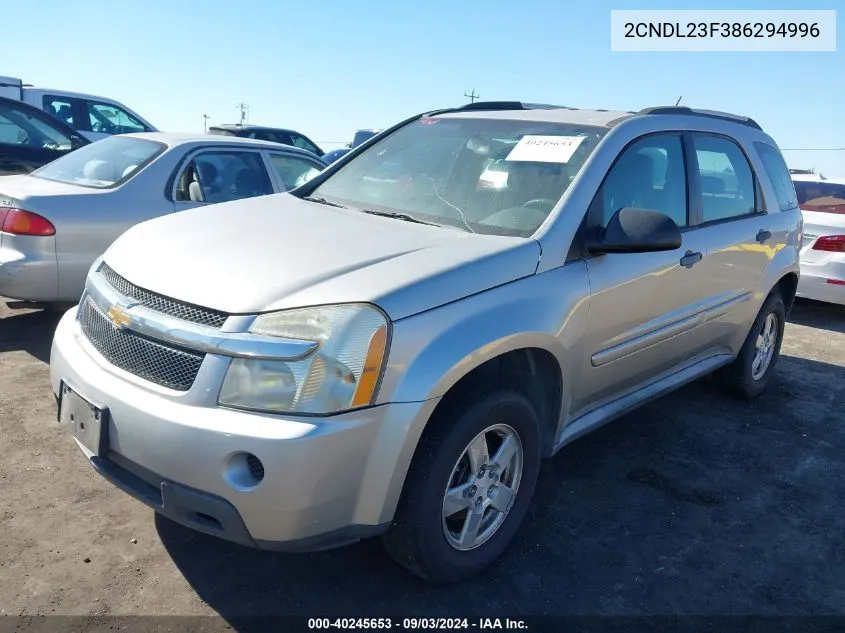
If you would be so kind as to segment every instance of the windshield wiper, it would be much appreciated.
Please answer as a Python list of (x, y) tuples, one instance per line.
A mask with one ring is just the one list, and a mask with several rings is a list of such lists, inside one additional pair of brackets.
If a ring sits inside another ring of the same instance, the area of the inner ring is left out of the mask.
[(328, 201), (326, 198), (320, 197), (305, 197), (301, 199), (313, 202), (339, 208), (347, 208), (343, 206), (343, 205)]
[(360, 211), (364, 213), (412, 222), (432, 226), (443, 226), (436, 223), (423, 220), (404, 213), (361, 209)]

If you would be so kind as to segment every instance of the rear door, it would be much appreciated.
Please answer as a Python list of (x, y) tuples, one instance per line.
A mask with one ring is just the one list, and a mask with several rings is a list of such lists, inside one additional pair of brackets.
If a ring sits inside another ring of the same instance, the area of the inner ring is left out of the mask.
[(759, 301), (755, 299), (768, 263), (785, 244), (788, 235), (778, 229), (766, 212), (758, 180), (749, 160), (739, 144), (729, 137), (705, 133), (687, 133), (686, 138), (688, 151), (687, 156), (691, 179), (692, 220), (695, 225), (694, 233), (708, 252), (699, 265), (698, 290), (703, 300), (701, 319), (704, 338), (708, 339), (711, 353), (736, 353), (735, 345), (745, 337), (737, 337), (735, 333), (749, 327), (756, 315)]
[(179, 211), (199, 206), (275, 193), (273, 182), (260, 151), (236, 148), (216, 147), (195, 151), (178, 167), (173, 179), (174, 187), (172, 194), (175, 210)]
[(653, 209), (671, 217), (682, 230), (682, 246), (676, 250), (652, 253), (614, 253), (588, 257), (587, 262), (591, 291), (584, 374), (584, 379), (574, 399), (575, 416), (587, 412), (633, 392), (691, 362), (709, 347), (708, 335), (698, 324), (708, 301), (702, 290), (706, 245), (701, 236), (690, 224), (691, 216), (687, 201), (687, 181), (682, 133), (659, 133), (645, 136), (635, 141), (625, 149), (607, 175), (589, 211), (589, 227), (603, 227), (620, 207), (637, 207)]

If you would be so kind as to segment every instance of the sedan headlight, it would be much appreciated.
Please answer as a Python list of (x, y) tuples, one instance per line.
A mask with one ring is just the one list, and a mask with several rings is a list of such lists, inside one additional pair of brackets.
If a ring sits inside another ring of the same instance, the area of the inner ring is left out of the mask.
[(348, 304), (281, 311), (258, 316), (250, 328), (251, 333), (264, 336), (313, 341), (318, 345), (315, 351), (298, 360), (233, 359), (220, 392), (219, 404), (263, 411), (314, 414), (328, 414), (373, 404), (386, 355), (388, 339), (388, 321), (380, 310), (370, 304)]

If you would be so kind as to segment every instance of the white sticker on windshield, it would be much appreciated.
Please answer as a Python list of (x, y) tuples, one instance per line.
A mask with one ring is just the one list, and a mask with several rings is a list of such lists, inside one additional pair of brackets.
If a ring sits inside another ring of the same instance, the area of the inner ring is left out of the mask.
[(528, 161), (535, 162), (566, 163), (570, 160), (574, 153), (586, 137), (582, 136), (560, 136), (526, 135), (513, 148), (505, 160), (510, 161)]

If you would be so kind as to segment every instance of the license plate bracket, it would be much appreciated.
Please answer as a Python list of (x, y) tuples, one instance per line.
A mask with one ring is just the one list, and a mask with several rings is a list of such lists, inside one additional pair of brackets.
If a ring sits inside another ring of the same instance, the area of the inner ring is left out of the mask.
[(59, 394), (59, 421), (73, 437), (95, 456), (104, 457), (108, 450), (108, 438), (109, 418), (108, 409), (97, 405), (80, 395), (73, 387), (62, 381)]

